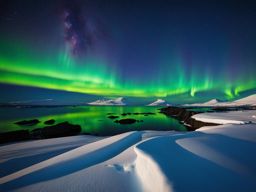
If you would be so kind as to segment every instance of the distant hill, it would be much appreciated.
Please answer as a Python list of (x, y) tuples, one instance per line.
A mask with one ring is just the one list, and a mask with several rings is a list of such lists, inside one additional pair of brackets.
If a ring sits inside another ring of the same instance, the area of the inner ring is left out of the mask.
[(118, 97), (120, 98), (112, 99), (106, 100), (108, 99), (97, 100), (93, 102), (87, 103), (90, 105), (94, 105), (107, 106), (111, 106), (116, 105), (121, 106), (126, 105), (124, 102), (124, 98), (122, 97)]
[(247, 97), (233, 101), (229, 102), (224, 102), (217, 99), (213, 99), (207, 102), (203, 103), (186, 104), (182, 105), (185, 106), (196, 106), (200, 107), (215, 106), (246, 106), (256, 106), (256, 94), (254, 94)]
[(234, 104), (239, 105), (245, 105), (256, 106), (256, 94), (252, 94), (254, 95), (251, 95), (247, 97), (234, 101), (233, 102)]
[(151, 103), (146, 106), (169, 106), (169, 105), (166, 101), (161, 99), (158, 99), (152, 103)]

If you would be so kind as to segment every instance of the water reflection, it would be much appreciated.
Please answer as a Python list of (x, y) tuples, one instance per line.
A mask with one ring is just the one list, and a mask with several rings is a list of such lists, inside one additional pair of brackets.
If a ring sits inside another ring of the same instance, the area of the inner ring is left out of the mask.
[[(57, 109), (52, 109), (50, 110), (46, 108), (34, 109), (17, 109), (13, 108), (8, 110), (9, 116), (6, 121), (4, 118), (0, 118), (0, 130), (1, 132), (13, 130), (24, 129), (28, 129), (32, 130), (36, 128), (40, 128), (46, 126), (44, 122), (50, 119), (55, 119), (55, 124), (67, 121), (72, 124), (79, 124), (82, 128), (82, 133), (88, 133), (98, 135), (111, 135), (134, 130), (177, 130), (184, 131), (187, 129), (176, 120), (172, 118), (166, 117), (165, 115), (158, 113), (159, 111), (157, 107), (133, 107), (127, 106), (123, 107), (111, 106), (82, 106), (80, 107), (65, 107)], [(32, 118), (36, 118), (41, 121), (37, 125), (29, 126), (20, 126), (13, 123), (25, 119), (30, 119)], [(119, 120), (124, 118), (133, 118), (140, 121), (133, 124), (125, 125), (118, 124), (113, 121)], [(116, 119), (111, 119), (107, 117), (111, 114), (113, 115), (120, 116)], [(139, 114), (142, 113), (154, 113), (150, 115)], [(123, 116), (120, 114), (126, 114), (131, 112), (131, 115), (127, 115)]]

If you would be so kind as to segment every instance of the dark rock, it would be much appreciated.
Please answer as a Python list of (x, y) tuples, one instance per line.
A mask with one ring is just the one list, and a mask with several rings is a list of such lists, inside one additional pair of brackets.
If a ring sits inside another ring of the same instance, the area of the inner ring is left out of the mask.
[(43, 128), (34, 129), (31, 133), (32, 137), (35, 138), (53, 138), (58, 137), (71, 136), (79, 134), (81, 131), (81, 126), (79, 125), (74, 125), (67, 122), (63, 122), (55, 125), (49, 126), (47, 126)]
[(110, 119), (115, 119), (120, 117), (118, 116), (111, 115), (107, 117)]
[(92, 134), (88, 132), (84, 132), (81, 134), (86, 135), (92, 135)]
[(199, 112), (187, 110), (186, 108), (172, 107), (168, 107), (166, 108), (162, 108), (160, 112), (166, 115), (174, 118), (178, 120), (184, 124), (189, 131), (193, 131), (201, 127), (205, 126), (209, 126), (220, 125), (218, 124), (212, 123), (208, 123), (199, 121), (192, 118), (190, 118), (194, 115), (199, 113)]
[(121, 116), (125, 116), (129, 114), (126, 113), (122, 113)]
[(155, 115), (155, 113), (149, 112), (140, 112), (142, 113), (135, 112), (137, 113), (133, 113), (133, 115), (142, 115), (146, 116), (151, 115)]
[(224, 112), (233, 110), (237, 110), (234, 108), (220, 107), (213, 107), (212, 110), (215, 111), (220, 112)]
[(137, 122), (136, 119), (127, 118), (127, 119), (116, 120), (115, 122), (121, 124), (132, 124), (136, 122)]
[(143, 113), (141, 114), (148, 115), (155, 115), (155, 113), (149, 112), (145, 112), (147, 113)]
[(34, 119), (30, 120), (25, 120), (17, 122), (15, 122), (15, 124), (20, 125), (30, 126), (38, 124), (40, 121), (37, 119)]
[(32, 138), (35, 139), (43, 139), (44, 137), (43, 136), (42, 129), (44, 128), (35, 128), (37, 129), (33, 129), (30, 133)]
[(49, 125), (53, 125), (55, 122), (55, 120), (53, 119), (52, 119), (45, 121), (44, 124)]
[(8, 132), (0, 133), (0, 143), (12, 142), (17, 141), (27, 140), (30, 139), (29, 131), (27, 130), (18, 130), (16, 131), (12, 131)]
[(191, 129), (195, 130), (201, 127), (206, 126), (215, 126), (220, 124), (210, 123), (204, 122), (193, 119), (194, 118), (190, 118), (186, 121), (186, 125), (187, 124), (191, 125)]

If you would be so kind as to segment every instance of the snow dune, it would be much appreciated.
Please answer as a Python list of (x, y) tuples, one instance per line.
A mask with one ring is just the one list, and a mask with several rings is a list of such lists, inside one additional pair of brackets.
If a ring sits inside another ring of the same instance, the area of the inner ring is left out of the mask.
[(105, 137), (100, 137), (85, 135), (76, 136), (57, 138), (41, 140), (28, 141), (5, 145), (0, 146), (0, 177), (2, 177), (22, 169), (29, 166), (40, 162), (50, 158), (61, 154), (76, 148), (84, 145), (90, 143), (103, 139)]
[[(4, 177), (0, 178), (0, 185), (20, 178), (24, 182), (18, 182), (24, 185), (28, 180), (31, 182), (38, 182), (44, 180), (49, 180), (57, 178), (66, 175), (70, 174), (77, 171), (104, 161), (110, 158), (115, 156), (133, 144), (139, 141), (141, 137), (141, 133), (137, 132), (129, 132), (120, 135), (101, 140), (97, 142), (91, 143), (59, 155), (31, 166)], [(36, 176), (29, 177), (34, 174)], [(25, 177), (28, 175), (29, 179)]]
[(139, 150), (136, 150), (138, 156), (136, 162), (136, 168), (138, 170), (141, 181), (145, 187), (146, 191), (254, 191), (256, 188), (255, 178), (256, 180), (256, 167), (255, 163), (256, 159), (256, 127), (252, 124), (244, 125), (229, 125), (217, 126), (206, 129), (199, 130), (195, 132), (181, 135), (176, 135), (165, 137), (154, 138), (143, 142), (136, 146)]
[[(152, 153), (147, 153), (143, 152), (147, 150), (143, 149), (141, 149), (141, 145), (137, 145), (134, 149), (137, 155), (137, 158), (135, 162), (136, 168), (136, 172), (142, 184), (144, 192), (145, 191), (153, 191), (151, 192), (158, 191), (173, 191), (172, 187), (168, 179), (165, 175), (161, 169), (161, 165), (159, 166), (158, 162), (152, 157), (150, 156), (153, 156)], [(154, 151), (154, 154), (158, 152)], [(144, 146), (145, 142), (142, 147)]]
[(144, 131), (130, 132), (98, 140), (96, 138), (79, 136), (66, 138), (68, 148), (64, 148), (65, 144), (64, 138), (57, 138), (60, 140), (42, 140), (30, 145), (28, 141), (14, 144), (0, 146), (1, 161), (0, 166), (4, 163), (7, 168), (12, 166), (12, 161), (17, 156), (22, 158), (22, 152), (27, 158), (29, 153), (42, 151), (46, 147), (46, 152), (51, 152), (55, 149), (61, 149), (65, 151), (46, 157), (29, 164), (24, 168), (10, 172), (0, 178), (0, 191), (8, 191), (12, 190), (23, 191), (133, 191), (229, 191), (256, 191), (256, 128), (255, 124), (256, 118), (254, 111), (234, 111), (236, 112), (199, 114), (195, 117), (216, 122), (220, 119), (228, 121), (238, 121), (243, 123), (228, 124), (217, 126), (203, 127), (194, 132), (190, 132), (160, 131)]

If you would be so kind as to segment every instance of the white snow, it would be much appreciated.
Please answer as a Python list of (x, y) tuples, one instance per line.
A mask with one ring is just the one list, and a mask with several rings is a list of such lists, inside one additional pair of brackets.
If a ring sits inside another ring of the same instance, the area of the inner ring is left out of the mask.
[[(90, 143), (103, 139), (105, 137), (100, 137), (84, 135), (80, 135), (82, 136), (77, 136), (57, 138), (40, 140), (29, 141), (23, 142), (19, 142), (0, 146), (0, 177), (2, 177), (22, 169), (29, 166), (58, 155), (76, 148), (84, 145)], [(13, 165), (9, 166), (10, 162)]]
[(165, 100), (159, 99), (157, 99), (157, 100), (147, 105), (148, 106), (170, 106), (170, 104), (168, 104)]
[(156, 161), (152, 158), (152, 154), (148, 154), (143, 151), (138, 145), (134, 149), (137, 155), (136, 161), (136, 173), (138, 177), (142, 184), (144, 192), (145, 191), (153, 191), (151, 192), (160, 191), (173, 191), (172, 187), (170, 183), (163, 173), (160, 167)]
[[(43, 191), (124, 191), (142, 191), (142, 187), (138, 180), (135, 169), (136, 154), (134, 150), (135, 145), (143, 139), (147, 139), (153, 136), (163, 134), (166, 132), (148, 131), (142, 132), (130, 132), (108, 138), (79, 147), (35, 164), (28, 166), (25, 168), (0, 178), (0, 189), (7, 191), (11, 190), (26, 191), (37, 191), (43, 189)], [(5, 151), (9, 151), (9, 145), (2, 146)], [(166, 133), (168, 136), (175, 132), (171, 131)], [(51, 143), (53, 141), (40, 140), (43, 142)], [(10, 164), (6, 164), (5, 170), (8, 166), (12, 166), (11, 161)], [(15, 154), (11, 157), (15, 160)]]
[[(0, 146), (0, 170), (10, 170), (0, 176), (0, 191), (125, 191), (223, 191), (255, 191), (256, 187), (256, 120), (254, 111), (236, 111), (234, 112), (197, 114), (195, 118), (217, 122), (221, 119), (227, 121), (249, 123), (247, 124), (228, 124), (216, 126), (203, 127), (193, 132), (157, 131), (145, 131), (129, 132), (106, 138), (99, 138), (91, 136), (80, 136), (23, 142)], [(10, 168), (19, 163), (24, 165), (15, 169)]]
[[(135, 142), (140, 140), (140, 134), (137, 132), (129, 132), (120, 135), (105, 139), (76, 148), (67, 152), (46, 160), (39, 163), (26, 168), (4, 177), (0, 178), (0, 184), (6, 183), (26, 175), (28, 175), (41, 170), (46, 171), (46, 168), (50, 178), (51, 177), (55, 177), (54, 175), (58, 176), (64, 168), (69, 174), (77, 170), (81, 167), (81, 168), (93, 165), (106, 160), (114, 156), (119, 153), (124, 149), (125, 149)], [(62, 163), (65, 162), (65, 164)], [(69, 165), (69, 167), (66, 166)]]
[(237, 100), (229, 102), (223, 102), (216, 100), (218, 99), (213, 99), (207, 102), (203, 103), (186, 104), (182, 105), (185, 106), (190, 106), (207, 107), (213, 107), (211, 106), (222, 107), (228, 106), (230, 107), (235, 106), (233, 107), (240, 106), (256, 106), (256, 94), (254, 94), (247, 97)]
[(197, 114), (191, 117), (199, 121), (211, 123), (224, 124), (241, 124), (252, 123), (256, 123), (256, 119), (254, 117), (256, 114), (256, 110), (247, 110), (243, 111), (235, 111), (223, 112), (207, 113), (203, 113)]
[(97, 100), (93, 102), (87, 103), (90, 105), (99, 105), (103, 106), (101, 105), (105, 106), (104, 105), (108, 106), (117, 105), (119, 106), (126, 105), (123, 100), (125, 99), (122, 97), (118, 97), (120, 98), (112, 99), (106, 100), (108, 99)]
[(256, 94), (250, 96), (234, 101), (233, 103), (237, 105), (249, 105), (256, 106)]
[(135, 166), (139, 173), (138, 176), (146, 191), (254, 191), (256, 188), (255, 178), (256, 180), (256, 167), (255, 163), (256, 159), (256, 128), (255, 124), (248, 124), (244, 125), (224, 125), (211, 127), (206, 129), (202, 128), (197, 131), (184, 134), (153, 138), (140, 143), (136, 147), (137, 157)]
[(217, 99), (213, 99), (204, 103), (200, 103), (188, 104), (183, 105), (185, 106), (213, 106), (218, 104), (219, 102)]

